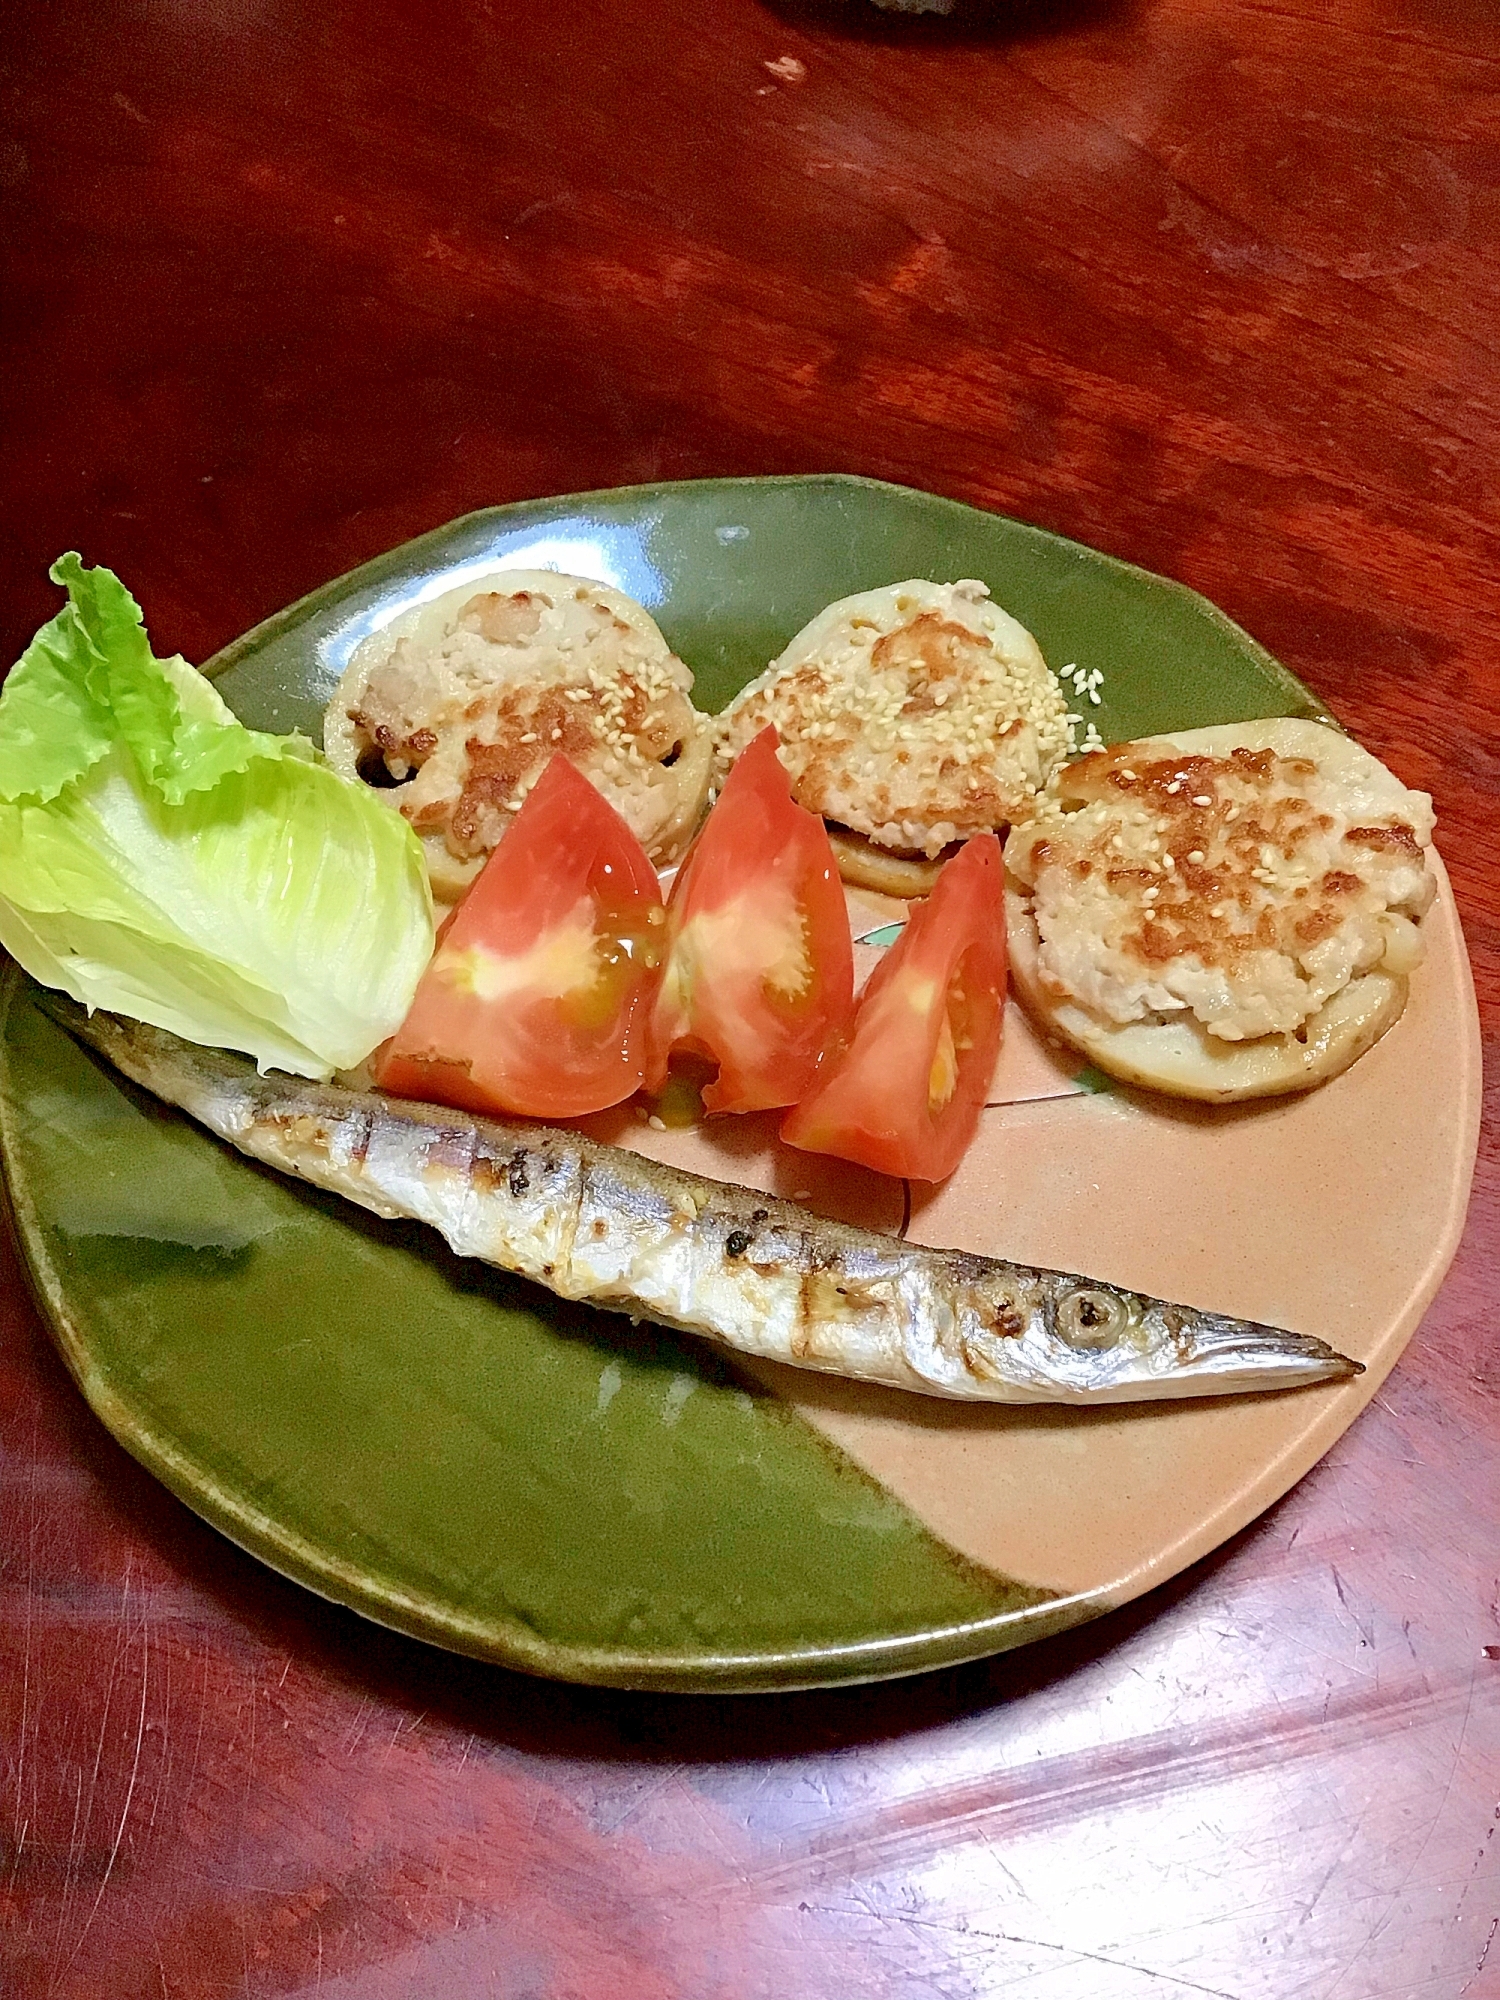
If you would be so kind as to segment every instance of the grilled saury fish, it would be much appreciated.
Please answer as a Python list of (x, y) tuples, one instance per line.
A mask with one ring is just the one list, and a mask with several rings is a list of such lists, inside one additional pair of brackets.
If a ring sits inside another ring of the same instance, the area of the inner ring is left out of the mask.
[(246, 1058), (196, 1046), (159, 1029), (82, 1008), (49, 993), (48, 1009), (125, 1074), (245, 1153), (386, 1216), (430, 1223), (455, 1250), (533, 1280), (559, 1294), (687, 1330), (744, 1353), (939, 1396), (986, 1401), (1091, 1403), (1274, 1389), (1347, 1378), (1361, 1367), (1318, 1339), (1144, 1296), (1107, 1283), (966, 1253), (926, 1248), (833, 1221), (762, 1193), (693, 1175), (565, 1130), (500, 1121), (256, 1070)]

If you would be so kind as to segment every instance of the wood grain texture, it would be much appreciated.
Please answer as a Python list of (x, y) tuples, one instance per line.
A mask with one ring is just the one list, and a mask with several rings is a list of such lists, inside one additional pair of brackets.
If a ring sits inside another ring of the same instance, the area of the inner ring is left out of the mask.
[[(1469, 935), (1492, 1067), (1500, 1024), (1499, 674), (1500, 58), (1494, 0), (1036, 0), (903, 27), (857, 5), (671, 0), (512, 1), (13, 0), (0, 23), (0, 229), (7, 283), (0, 382), (0, 654), (9, 659), (53, 604), (45, 565), (70, 545), (129, 579), (159, 641), (198, 658), (321, 580), (471, 506), (648, 478), (826, 468), (878, 474), (1018, 514), (1181, 578), (1226, 606), (1410, 782), (1430, 788)], [(1237, 1543), (1123, 1615), (993, 1665), (860, 1692), (717, 1703), (598, 1695), (512, 1679), (383, 1635), (277, 1581), (192, 1519), (107, 1441), (69, 1385), (7, 1265), (0, 1275), (0, 1989), (17, 2000), (225, 2000), (225, 1995), (596, 2000), (1218, 1996), (1223, 2000), (1494, 2000), (1500, 1985), (1500, 1362), (1495, 1325), (1500, 1156), (1489, 1121), (1465, 1249), (1417, 1340), (1374, 1406), (1309, 1480)]]

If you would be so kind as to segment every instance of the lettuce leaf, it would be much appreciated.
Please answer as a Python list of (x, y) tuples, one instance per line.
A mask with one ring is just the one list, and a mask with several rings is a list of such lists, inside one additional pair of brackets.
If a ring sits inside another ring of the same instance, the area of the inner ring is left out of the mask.
[(70, 554), (52, 568), (70, 602), (35, 638), (0, 690), (0, 942), (34, 977), (86, 1003), (149, 1021), (197, 1042), (245, 1050), (264, 1067), (321, 1077), (359, 1062), (400, 1024), (432, 949), (432, 908), (419, 842), (399, 815), (328, 769), (307, 740), (251, 731), (238, 722), (207, 680), (181, 659), (154, 659), (135, 602), (108, 569), (87, 570)]

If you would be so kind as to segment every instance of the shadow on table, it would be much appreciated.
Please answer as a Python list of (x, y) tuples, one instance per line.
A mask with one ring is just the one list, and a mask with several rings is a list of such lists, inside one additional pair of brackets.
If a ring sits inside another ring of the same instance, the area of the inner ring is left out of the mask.
[(870, 0), (759, 0), (762, 8), (794, 27), (869, 42), (899, 43), (910, 47), (978, 45), (1038, 39), (1127, 21), (1136, 12), (1136, 0), (956, 0), (949, 14), (896, 12), (879, 7)]
[(197, 1625), (208, 1644), (231, 1654), (248, 1641), (355, 1698), (426, 1715), (427, 1725), (531, 1757), (628, 1763), (708, 1764), (789, 1759), (876, 1743), (941, 1726), (1045, 1690), (1090, 1667), (1195, 1590), (1264, 1525), (1258, 1522), (1181, 1576), (1127, 1607), (1068, 1632), (989, 1659), (893, 1682), (775, 1694), (705, 1695), (630, 1692), (550, 1682), (454, 1654), (378, 1626), (278, 1576), (204, 1524), (121, 1449), (94, 1419), (38, 1328), (36, 1370), (52, 1391), (56, 1449), (97, 1480), (95, 1503), (121, 1534), (150, 1547), (167, 1597), (193, 1600), (165, 1611)]
[(793, 1760), (920, 1734), (1042, 1692), (1091, 1667), (1192, 1592), (1233, 1554), (1254, 1527), (1149, 1596), (1084, 1626), (993, 1658), (896, 1681), (788, 1693), (708, 1695), (633, 1692), (549, 1682), (443, 1652), (308, 1596), (232, 1550), (213, 1553), (199, 1584), (222, 1598), (229, 1616), (256, 1627), (263, 1642), (380, 1703), (426, 1713), (427, 1724), (533, 1757), (629, 1763), (704, 1764)]
[(236, 1615), (264, 1618), (267, 1642), (298, 1652), (318, 1669), (354, 1682), (363, 1696), (421, 1711), (450, 1730), (539, 1758), (681, 1765), (780, 1761), (873, 1745), (932, 1730), (1044, 1691), (1093, 1665), (1190, 1593), (1239, 1546), (1234, 1540), (1188, 1572), (1130, 1606), (1066, 1633), (995, 1657), (896, 1681), (768, 1694), (707, 1695), (634, 1692), (552, 1683), (437, 1651), (316, 1601), (287, 1602), (278, 1578), (236, 1600)]

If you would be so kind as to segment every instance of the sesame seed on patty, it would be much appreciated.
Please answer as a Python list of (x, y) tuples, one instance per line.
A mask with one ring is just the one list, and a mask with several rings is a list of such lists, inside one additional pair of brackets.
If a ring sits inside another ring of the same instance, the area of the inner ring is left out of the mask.
[(1368, 971), (1405, 974), (1421, 956), (1416, 923), (1430, 905), (1436, 884), (1424, 858), (1434, 820), (1428, 797), (1405, 789), (1378, 761), (1335, 730), (1313, 721), (1287, 720), (1203, 730), (1083, 757), (1060, 772), (1052, 788), (1056, 811), (1011, 834), (1006, 869), (1025, 894), (1036, 927), (1038, 979), (1047, 995), (1107, 1026), (1191, 1018), (1221, 1043), (1297, 1034), (1340, 991)]
[(768, 722), (775, 725), (796, 798), (808, 808), (896, 853), (935, 857), (954, 841), (1031, 816), (1046, 779), (1069, 752), (1072, 728), (1062, 691), (1030, 633), (990, 600), (987, 585), (971, 580), (950, 584), (913, 580), (843, 599), (822, 611), (724, 712), (716, 732), (720, 769), (724, 770)]
[(677, 859), (690, 837), (706, 799), (712, 752), (710, 724), (691, 704), (692, 675), (639, 604), (602, 584), (546, 572), (498, 572), (413, 608), (359, 646), (327, 712), (324, 741), (335, 769), (372, 785), (422, 836), (435, 894), (451, 900), (471, 881), (554, 754), (566, 755), (624, 817), (658, 865)]

